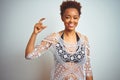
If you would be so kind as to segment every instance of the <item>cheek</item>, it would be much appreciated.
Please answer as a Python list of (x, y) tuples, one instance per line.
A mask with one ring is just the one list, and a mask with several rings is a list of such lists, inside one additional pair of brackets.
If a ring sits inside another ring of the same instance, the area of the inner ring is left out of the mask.
[(67, 19), (63, 18), (63, 20), (62, 18), (63, 22), (69, 22), (69, 19)]
[(64, 24), (70, 23), (69, 22), (69, 20), (63, 20)]
[(78, 20), (77, 20), (73, 23), (78, 24)]

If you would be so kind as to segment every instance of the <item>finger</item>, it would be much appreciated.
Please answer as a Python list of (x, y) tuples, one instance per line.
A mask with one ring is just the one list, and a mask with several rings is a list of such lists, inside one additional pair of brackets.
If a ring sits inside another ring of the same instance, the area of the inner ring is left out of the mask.
[(40, 32), (47, 27), (45, 26), (44, 26), (41, 28), (37, 30)]
[(47, 27), (45, 26), (41, 27), (44, 29)]
[(46, 26), (43, 26), (39, 27), (41, 26), (36, 26), (37, 31), (38, 30), (46, 28)]
[(39, 26), (43, 24), (41, 23), (36, 23), (35, 26)]
[(45, 18), (41, 18), (39, 21), (40, 24), (44, 19), (45, 21)]
[(42, 29), (38, 26), (34, 27), (38, 30)]

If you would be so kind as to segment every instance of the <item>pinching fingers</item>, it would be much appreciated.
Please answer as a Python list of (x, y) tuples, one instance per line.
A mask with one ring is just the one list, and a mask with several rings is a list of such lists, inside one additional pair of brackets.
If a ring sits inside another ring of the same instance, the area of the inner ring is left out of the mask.
[(43, 20), (45, 20), (45, 18), (41, 18), (39, 21), (39, 23), (42, 23)]

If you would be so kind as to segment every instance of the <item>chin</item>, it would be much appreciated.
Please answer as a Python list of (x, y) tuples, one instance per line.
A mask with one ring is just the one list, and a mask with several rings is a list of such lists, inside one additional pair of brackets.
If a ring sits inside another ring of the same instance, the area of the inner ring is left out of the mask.
[(67, 29), (69, 30), (73, 30), (71, 31), (75, 30), (75, 27), (71, 27), (69, 28)]
[(76, 27), (77, 26), (71, 26), (73, 27), (69, 26), (68, 26), (67, 25), (66, 30), (70, 31), (74, 31)]
[(74, 28), (71, 28), (66, 30), (70, 31), (74, 31), (76, 29)]

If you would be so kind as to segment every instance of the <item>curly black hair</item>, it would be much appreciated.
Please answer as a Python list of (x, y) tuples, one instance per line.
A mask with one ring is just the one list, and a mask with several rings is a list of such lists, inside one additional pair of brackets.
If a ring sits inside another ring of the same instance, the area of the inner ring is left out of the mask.
[(78, 2), (74, 0), (75, 1), (70, 0), (66, 0), (65, 2), (64, 0), (60, 6), (60, 12), (61, 10), (60, 14), (62, 17), (66, 9), (70, 8), (74, 8), (77, 9), (77, 10), (80, 16), (81, 14), (81, 4)]

